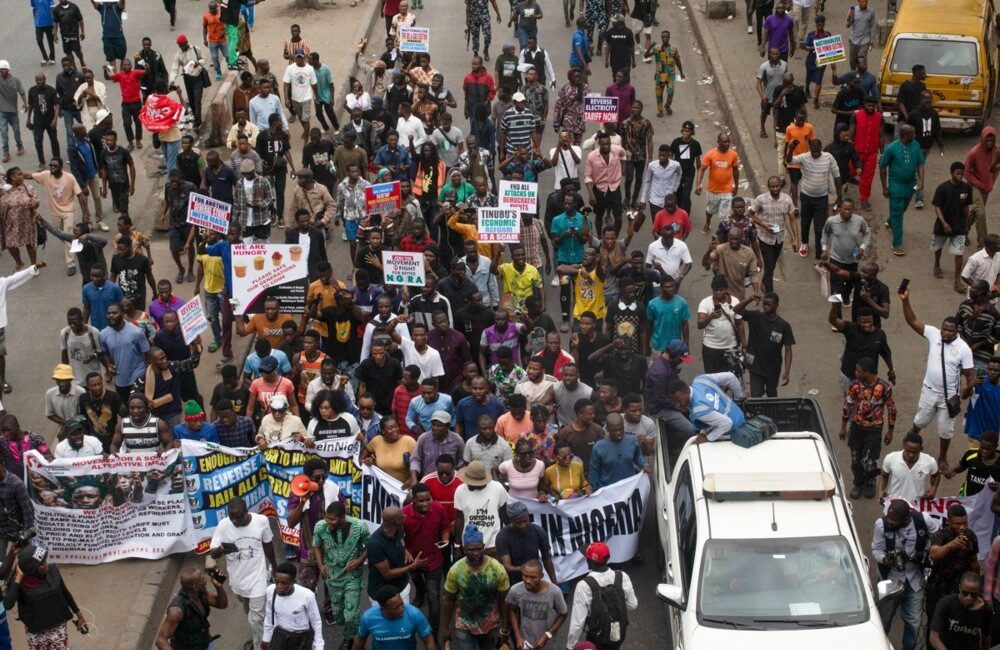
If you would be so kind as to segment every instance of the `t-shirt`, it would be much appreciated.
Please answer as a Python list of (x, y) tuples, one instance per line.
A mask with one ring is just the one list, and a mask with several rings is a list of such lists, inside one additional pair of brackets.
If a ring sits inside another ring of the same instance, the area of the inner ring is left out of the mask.
[(945, 388), (942, 373), (942, 364), (947, 370), (947, 387), (949, 396), (957, 393), (960, 389), (959, 380), (960, 371), (973, 369), (973, 355), (971, 349), (962, 339), (957, 337), (954, 341), (944, 344), (944, 361), (941, 354), (942, 341), (939, 329), (929, 325), (925, 325), (923, 334), (929, 343), (925, 374), (923, 381), (924, 385), (938, 392), (943, 392)]
[(886, 455), (882, 465), (882, 471), (889, 475), (887, 486), (886, 495), (895, 498), (901, 498), (912, 504), (920, 496), (925, 493), (930, 484), (931, 477), (939, 472), (936, 460), (928, 454), (921, 453), (912, 468), (908, 466), (903, 458), (903, 451), (896, 451)]
[(561, 590), (553, 584), (546, 583), (546, 590), (542, 593), (530, 592), (522, 581), (511, 587), (506, 599), (507, 603), (517, 607), (520, 613), (519, 621), (522, 637), (526, 642), (531, 643), (540, 638), (549, 630), (557, 617), (567, 613), (567, 606)]
[(315, 70), (311, 65), (307, 64), (300, 66), (293, 63), (287, 67), (283, 77), (283, 82), (291, 84), (291, 99), (295, 102), (311, 102), (314, 98), (312, 86), (317, 85), (317, 78)]
[[(256, 408), (263, 413), (270, 413), (270, 408), (269, 403), (272, 396), (276, 394), (281, 394), (285, 396), (289, 404), (293, 404), (295, 391), (294, 386), (290, 380), (284, 377), (280, 377), (276, 386), (268, 385), (263, 378), (258, 378), (252, 381), (249, 388), (249, 393), (254, 395), (256, 399)], [(248, 413), (248, 417), (254, 414)]]
[(509, 487), (509, 495), (527, 499), (538, 499), (538, 483), (544, 473), (545, 465), (542, 461), (536, 459), (530, 470), (524, 473), (516, 467), (513, 460), (507, 460), (500, 464), (498, 468), (499, 474), (507, 479)]
[(749, 353), (754, 355), (754, 361), (750, 369), (750, 374), (766, 377), (778, 377), (781, 371), (784, 346), (790, 346), (796, 344), (790, 324), (779, 316), (772, 321), (766, 318), (762, 312), (754, 310), (744, 311), (743, 317), (748, 325), (748, 335), (747, 348)]
[(36, 85), (30, 88), (27, 94), (28, 104), (33, 110), (33, 122), (35, 126), (51, 124), (54, 118), (55, 112), (55, 105), (57, 101), (57, 94), (55, 89), (48, 85), (40, 87)]
[[(556, 249), (556, 259), (558, 263), (569, 264), (577, 264), (582, 263), (583, 253), (583, 243), (575, 236), (566, 236), (558, 245)], [(550, 232), (553, 237), (566, 233), (570, 228), (574, 228), (578, 234), (583, 232), (584, 218), (581, 213), (575, 212), (571, 218), (564, 213), (558, 215), (554, 218), (550, 227)]]
[[(807, 122), (800, 127), (793, 122), (785, 128), (785, 143), (789, 144), (792, 157), (809, 151), (809, 142), (815, 138), (815, 133), (812, 125)], [(800, 169), (801, 165), (793, 162), (787, 164), (787, 168), (792, 169)], [(792, 141), (798, 141), (795, 146), (791, 147)]]
[(382, 435), (377, 435), (368, 442), (368, 447), (376, 458), (376, 465), (381, 469), (401, 482), (405, 482), (409, 476), (409, 457), (416, 451), (417, 443), (411, 436), (401, 435), (394, 443), (389, 444)]
[(951, 233), (946, 233), (939, 219), (935, 218), (933, 224), (933, 235), (938, 236), (954, 236), (965, 235), (968, 231), (965, 215), (968, 206), (972, 206), (972, 188), (968, 183), (961, 181), (956, 184), (949, 179), (939, 185), (935, 191), (932, 204), (935, 208), (939, 208), (945, 220), (951, 228)]
[(682, 324), (691, 318), (690, 310), (686, 300), (675, 294), (670, 300), (664, 300), (660, 295), (647, 303), (646, 315), (651, 325), (652, 331), (650, 345), (655, 350), (662, 351), (671, 340), (682, 338)]
[(448, 572), (444, 585), (445, 591), (456, 596), (455, 627), (466, 630), (473, 634), (483, 634), (488, 633), (500, 625), (500, 614), (497, 596), (510, 588), (509, 578), (501, 563), (492, 557), (486, 556), (483, 564), (478, 571), (473, 571), (465, 557), (454, 564)]
[(786, 14), (780, 16), (773, 14), (767, 17), (763, 22), (763, 26), (768, 35), (767, 49), (776, 48), (782, 53), (789, 53), (789, 33), (793, 28), (793, 21), (791, 17)]
[(868, 357), (878, 362), (879, 357), (890, 353), (886, 335), (882, 329), (875, 329), (870, 332), (864, 332), (858, 323), (846, 323), (841, 332), (845, 338), (845, 345), (842, 357), (841, 373), (849, 378), (854, 377), (855, 366), (858, 360), (864, 357)]
[(358, 635), (363, 638), (372, 637), (372, 650), (417, 650), (416, 636), (422, 639), (429, 636), (432, 631), (430, 624), (420, 609), (408, 603), (404, 603), (403, 616), (397, 619), (386, 619), (382, 614), (380, 605), (376, 604), (366, 611), (361, 617), (358, 629)]
[(400, 568), (406, 565), (405, 555), (406, 551), (403, 539), (403, 533), (400, 529), (394, 538), (388, 538), (380, 527), (372, 533), (368, 541), (367, 548), (368, 553), (367, 562), (369, 568), (368, 577), (368, 595), (372, 598), (384, 584), (390, 584), (395, 587), (401, 592), (405, 589), (409, 581), (408, 572), (389, 580), (384, 578), (376, 565), (387, 560), (390, 568)]
[(702, 157), (702, 166), (708, 169), (708, 177), (707, 190), (712, 193), (722, 194), (731, 192), (734, 187), (733, 176), (734, 170), (739, 166), (739, 158), (736, 152), (731, 148), (724, 152), (719, 151), (716, 147)]
[(85, 325), (84, 331), (80, 334), (75, 334), (69, 326), (63, 328), (60, 333), (61, 349), (66, 351), (73, 372), (74, 382), (78, 385), (82, 386), (88, 373), (94, 372), (100, 372), (102, 367), (97, 356), (101, 350), (99, 338), (100, 334), (99, 330), (89, 325)]
[(450, 521), (454, 521), (455, 517), (454, 496), (458, 488), (463, 484), (460, 478), (456, 474), (449, 484), (444, 484), (438, 476), (437, 471), (422, 477), (421, 482), (427, 485), (432, 497), (433, 502), (441, 504), (445, 509)]
[(219, 522), (213, 534), (211, 544), (212, 548), (221, 547), (223, 543), (233, 543), (238, 548), (237, 552), (225, 554), (226, 565), (230, 580), (230, 587), (236, 595), (249, 598), (258, 597), (265, 594), (268, 584), (268, 565), (265, 557), (263, 544), (271, 542), (273, 537), (268, 518), (261, 514), (249, 513), (250, 521), (246, 526), (236, 527), (227, 516)]
[(360, 427), (356, 417), (350, 413), (340, 413), (336, 418), (329, 420), (321, 417), (317, 414), (309, 421), (308, 430), (309, 436), (316, 440), (322, 440), (349, 437), (355, 437), (360, 431)]
[(963, 487), (965, 496), (973, 496), (983, 490), (988, 481), (1000, 482), (1000, 459), (995, 460), (992, 464), (987, 465), (981, 458), (981, 452), (979, 448), (967, 450), (959, 462), (959, 469), (967, 472), (966, 480)]
[(104, 38), (124, 38), (123, 29), (123, 11), (117, 2), (113, 3), (106, 2), (95, 5), (101, 16), (101, 21)]
[(131, 153), (125, 148), (117, 145), (113, 152), (105, 147), (103, 154), (103, 165), (107, 170), (109, 184), (116, 185), (125, 185), (129, 183), (129, 165), (132, 160)]
[[(538, 524), (529, 524), (527, 530), (522, 533), (517, 531), (511, 526), (505, 526), (498, 535), (496, 541), (496, 552), (497, 558), (501, 558), (505, 555), (509, 555), (512, 566), (519, 566), (532, 559), (543, 561), (551, 557), (551, 548), (546, 533)], [(538, 461), (539, 466), (544, 464)]]
[(124, 294), (131, 299), (140, 309), (146, 304), (146, 278), (151, 268), (148, 258), (141, 253), (133, 253), (132, 257), (126, 258), (117, 254), (111, 255), (111, 274)]
[(930, 630), (937, 632), (944, 646), (949, 650), (981, 650), (983, 638), (991, 634), (992, 610), (985, 603), (977, 609), (971, 610), (963, 606), (958, 594), (950, 594), (939, 600), (930, 624)]
[(123, 104), (134, 104), (142, 101), (140, 84), (146, 73), (145, 70), (134, 69), (128, 72), (120, 71), (115, 73), (109, 78), (119, 84)]
[[(707, 347), (718, 350), (734, 348), (737, 343), (735, 322), (740, 320), (741, 316), (733, 311), (733, 306), (740, 303), (735, 297), (730, 296), (729, 303), (721, 303), (723, 314), (721, 318), (712, 319), (703, 331), (703, 344)], [(701, 301), (698, 307), (698, 313), (711, 314), (714, 310), (715, 300), (711, 295)]]
[(586, 470), (589, 466), (594, 444), (599, 440), (604, 438), (605, 432), (601, 426), (592, 421), (584, 431), (578, 431), (572, 426), (564, 426), (556, 433), (556, 448), (561, 443), (568, 444), (574, 455), (581, 459)]
[(63, 40), (76, 40), (79, 36), (79, 28), (80, 24), (83, 20), (82, 14), (78, 6), (71, 2), (67, 2), (65, 6), (57, 5), (52, 8), (53, 19), (59, 24), (59, 33)]
[(507, 504), (509, 497), (507, 492), (498, 481), (490, 481), (484, 488), (473, 490), (467, 485), (462, 485), (455, 491), (454, 500), (454, 510), (463, 512), (466, 526), (471, 525), (477, 526), (483, 534), (485, 546), (490, 548), (495, 546), (496, 537), (502, 527), (499, 516), (499, 508)]
[(268, 320), (267, 315), (263, 313), (253, 314), (250, 319), (249, 323), (245, 324), (244, 328), (248, 335), (252, 332), (256, 333), (258, 337), (268, 341), (273, 349), (279, 348), (283, 337), (282, 325), (285, 321), (292, 320), (298, 323), (298, 319), (294, 318), (290, 315), (279, 312), (273, 321)]
[(75, 216), (77, 197), (82, 191), (76, 179), (72, 174), (63, 172), (59, 178), (54, 177), (50, 171), (46, 170), (32, 174), (33, 180), (39, 182), (45, 190), (48, 197), (48, 205), (53, 216)]
[[(790, 90), (786, 91), (780, 103), (773, 110), (773, 114), (776, 130), (784, 133), (793, 122), (795, 113), (806, 104), (808, 98), (803, 87), (796, 84)], [(772, 103), (777, 100), (777, 96), (781, 91), (780, 87), (769, 97)]]
[(249, 387), (240, 382), (235, 389), (230, 389), (223, 383), (221, 382), (214, 387), (209, 404), (213, 408), (217, 408), (218, 403), (223, 400), (230, 400), (235, 414), (245, 416), (247, 400), (249, 395)]
[(633, 36), (630, 29), (623, 25), (609, 29), (605, 33), (605, 37), (610, 53), (610, 66), (612, 70), (627, 69), (631, 68), (631, 54), (633, 47)]
[(763, 82), (765, 98), (772, 98), (776, 90), (782, 86), (783, 82), (783, 77), (787, 70), (787, 62), (779, 60), (777, 65), (772, 65), (768, 59), (759, 66), (756, 77)]

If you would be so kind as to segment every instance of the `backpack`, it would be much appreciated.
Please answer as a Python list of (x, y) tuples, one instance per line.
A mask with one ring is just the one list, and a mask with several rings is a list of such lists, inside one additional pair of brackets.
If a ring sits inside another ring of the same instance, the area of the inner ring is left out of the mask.
[(622, 585), (622, 573), (614, 570), (615, 578), (613, 583), (605, 587), (600, 586), (594, 578), (588, 575), (584, 579), (590, 588), (592, 595), (592, 601), (590, 611), (586, 619), (587, 639), (598, 645), (619, 644), (624, 640), (627, 628), (629, 624), (624, 591)]

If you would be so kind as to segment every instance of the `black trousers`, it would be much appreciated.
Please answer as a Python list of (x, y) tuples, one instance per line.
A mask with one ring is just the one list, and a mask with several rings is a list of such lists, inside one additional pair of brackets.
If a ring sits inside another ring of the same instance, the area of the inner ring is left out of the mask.
[(614, 219), (614, 225), (616, 233), (620, 232), (623, 212), (621, 192), (621, 187), (605, 192), (603, 192), (595, 188), (594, 191), (596, 202), (594, 207), (597, 233), (601, 233), (603, 229), (605, 212), (610, 211)]
[(772, 245), (766, 243), (762, 241), (758, 240), (759, 245), (763, 262), (763, 286), (766, 292), (773, 292), (774, 288), (773, 277), (775, 268), (783, 248), (783, 242)]
[[(44, 60), (51, 61), (55, 61), (54, 39), (53, 26), (47, 27), (36, 27), (35, 30), (37, 44)], [(47, 53), (44, 44), (46, 40), (48, 44), (48, 51)]]
[(853, 476), (853, 485), (863, 486), (874, 482), (879, 473), (879, 459), (882, 442), (882, 427), (863, 427), (851, 421), (848, 436), (848, 446), (851, 452), (851, 468)]
[[(630, 206), (637, 202), (642, 186), (644, 173), (646, 166), (646, 160), (630, 160), (625, 163), (624, 186), (624, 201), (626, 205)], [(650, 207), (651, 217), (656, 216)]]
[(562, 321), (567, 323), (570, 319), (572, 295), (573, 286), (571, 278), (569, 281), (564, 284), (560, 283), (560, 296), (559, 298)]
[(200, 76), (193, 76), (185, 74), (183, 78), (194, 120), (193, 126), (196, 130), (200, 128), (202, 121), (202, 97), (204, 88)]
[(142, 142), (142, 125), (139, 117), (143, 103), (141, 102), (122, 104), (121, 112), (126, 138), (129, 143), (135, 141)]
[(822, 230), (828, 214), (828, 196), (812, 197), (800, 192), (800, 228), (801, 240), (803, 244), (808, 244), (810, 227), (812, 225), (815, 236), (815, 256), (818, 260), (821, 255), (821, 244)]
[(780, 378), (780, 374), (768, 377), (767, 376), (750, 373), (750, 377), (751, 397), (777, 397), (777, 390)]
[(694, 183), (694, 172), (690, 174), (683, 174), (676, 196), (677, 196), (678, 206), (685, 210), (690, 216), (692, 202), (691, 201), (691, 195)]
[(129, 186), (128, 183), (119, 183), (109, 182), (109, 188), (114, 208), (122, 215), (127, 216), (129, 208), (129, 200), (130, 198), (128, 190)]
[[(850, 279), (844, 279), (835, 275), (831, 275), (831, 292), (839, 294), (844, 301), (848, 301), (853, 293), (855, 282)], [(859, 265), (858, 263), (848, 263), (842, 262), (831, 257), (830, 261), (839, 268), (844, 269), (852, 273), (856, 273)]]
[(45, 135), (48, 134), (52, 152), (52, 157), (61, 157), (58, 139), (57, 127), (50, 122), (45, 123), (35, 122), (32, 129), (34, 142), (40, 167), (46, 167), (43, 145)]
[(729, 371), (730, 367), (725, 358), (725, 350), (710, 348), (703, 344), (702, 351), (705, 374), (709, 374)]
[[(315, 105), (317, 118), (324, 130), (336, 129), (340, 128), (339, 122), (335, 114), (332, 104), (328, 102), (317, 102)], [(327, 116), (329, 119), (329, 126), (326, 118)]]
[(163, 0), (164, 9), (166, 10), (169, 16), (170, 22), (170, 26), (174, 28), (176, 21), (176, 0)]

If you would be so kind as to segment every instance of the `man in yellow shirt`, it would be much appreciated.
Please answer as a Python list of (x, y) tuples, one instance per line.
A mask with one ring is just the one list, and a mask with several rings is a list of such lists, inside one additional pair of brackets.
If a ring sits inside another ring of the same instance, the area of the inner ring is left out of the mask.
[(509, 312), (512, 318), (518, 312), (526, 312), (525, 301), (531, 296), (538, 295), (541, 301), (543, 311), (545, 307), (545, 294), (541, 277), (537, 268), (526, 262), (526, 255), (524, 247), (519, 245), (514, 247), (511, 253), (512, 261), (500, 265), (498, 270), (501, 281), (501, 306)]
[[(343, 282), (334, 279), (332, 265), (327, 261), (320, 261), (317, 266), (318, 279), (310, 283), (307, 292), (307, 305), (311, 305), (318, 300), (318, 312), (322, 312), (325, 308), (335, 306), (335, 295), (337, 290), (347, 288)], [(325, 349), (328, 336), (328, 331), (326, 323), (319, 319), (311, 319), (309, 328), (314, 329), (320, 334), (323, 340), (322, 348)]]
[(573, 278), (574, 286), (573, 317), (577, 322), (585, 312), (592, 312), (598, 320), (599, 332), (607, 312), (607, 307), (604, 296), (605, 274), (605, 269), (597, 263), (597, 251), (591, 246), (584, 247), (582, 264), (560, 264), (557, 268), (558, 273)]
[(203, 304), (206, 318), (210, 325), (213, 336), (213, 342), (207, 347), (210, 353), (216, 352), (221, 346), (221, 338), (222, 330), (220, 320), (220, 315), (224, 298), (225, 283), (222, 258), (217, 256), (211, 256), (204, 253), (204, 247), (221, 240), (223, 235), (214, 231), (204, 231), (203, 238), (204, 243), (199, 249), (200, 251), (196, 258), (199, 264), (196, 277), (195, 288), (195, 295), (199, 295), (203, 280), (205, 293)]
[(478, 237), (478, 228), (476, 224), (476, 212), (473, 207), (471, 213), (466, 213), (456, 208), (452, 208), (453, 210), (446, 223), (453, 230), (463, 237), (464, 240), (469, 240), (477, 242), (477, 249), (480, 254), (494, 260), (502, 253), (502, 247), (496, 244), (484, 243), (479, 242)]

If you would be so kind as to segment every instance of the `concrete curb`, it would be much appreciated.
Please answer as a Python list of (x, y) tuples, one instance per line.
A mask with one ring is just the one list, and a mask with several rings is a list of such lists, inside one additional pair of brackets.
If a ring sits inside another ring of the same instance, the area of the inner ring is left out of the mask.
[(142, 574), (138, 582), (126, 597), (132, 604), (115, 647), (116, 650), (135, 650), (139, 648), (152, 648), (162, 617), (173, 592), (173, 588), (185, 558), (186, 554), (175, 554), (168, 557), (165, 562), (147, 562), (149, 570)]
[[(767, 166), (756, 142), (760, 140), (756, 126), (747, 122), (737, 107), (742, 103), (746, 104), (746, 99), (737, 93), (735, 86), (722, 69), (721, 58), (727, 50), (732, 54), (731, 46), (720, 45), (716, 40), (711, 28), (711, 20), (703, 13), (701, 5), (694, 0), (681, 0), (688, 13), (695, 37), (702, 49), (704, 61), (713, 78), (713, 85), (717, 98), (717, 108), (721, 110), (736, 148), (742, 160), (741, 179), (747, 180), (753, 197), (766, 190)], [(713, 147), (715, 143), (702, 140), (703, 149), (707, 150)], [(773, 135), (767, 141), (769, 150), (773, 149)]]

